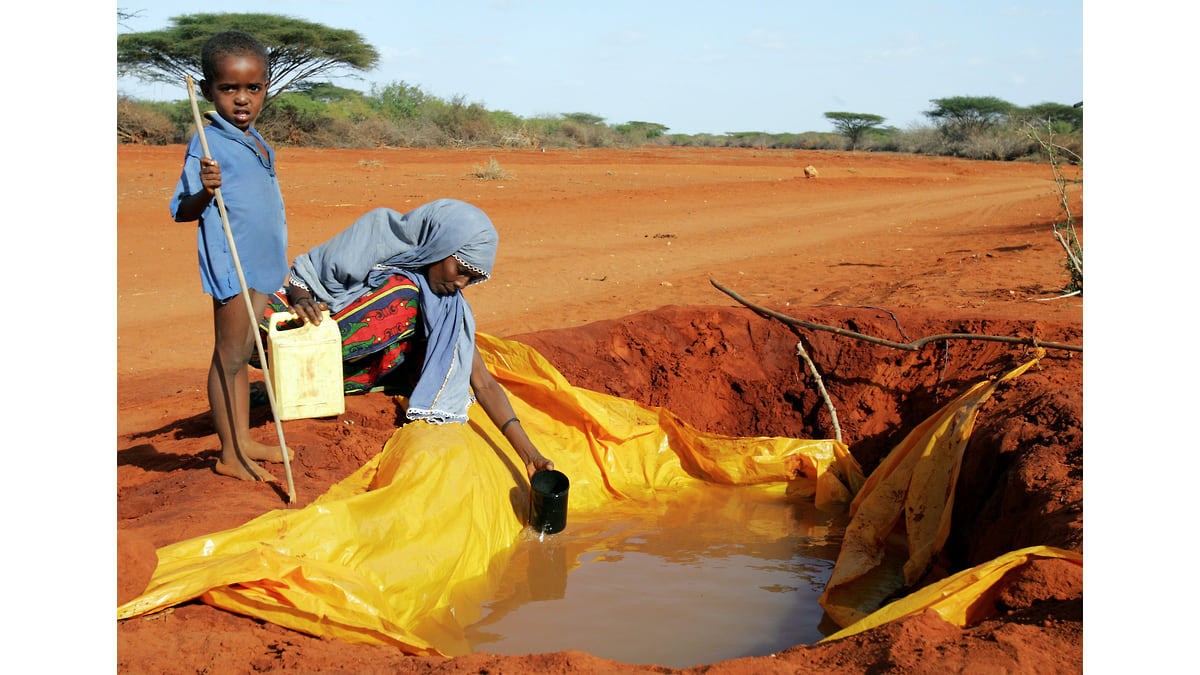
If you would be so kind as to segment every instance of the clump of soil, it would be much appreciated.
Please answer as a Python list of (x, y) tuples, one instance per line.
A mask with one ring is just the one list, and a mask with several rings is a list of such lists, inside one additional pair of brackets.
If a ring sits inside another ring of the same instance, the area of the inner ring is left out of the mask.
[[(545, 355), (573, 384), (667, 408), (701, 430), (741, 436), (833, 437), (831, 419), (795, 349), (803, 341), (835, 403), (844, 439), (867, 472), (914, 426), (967, 386), (1027, 358), (1022, 348), (994, 343), (955, 341), (908, 353), (825, 333), (796, 330), (740, 307), (668, 307), (619, 319), (516, 336)], [(1082, 585), (1078, 566), (1047, 562), (1006, 579), (995, 600), (999, 617), (962, 630), (931, 614), (904, 619), (833, 643), (796, 646), (779, 654), (675, 671), (655, 666), (627, 666), (575, 651), (514, 657), (479, 653), (453, 659), (410, 658), (388, 648), (351, 645), (315, 638), (195, 603), (186, 603), (161, 614), (122, 621), (117, 628), (120, 672), (246, 671), (279, 668), (401, 673), (556, 672), (938, 672), (977, 669), (1017, 672), (1082, 671)], [(1082, 356), (1051, 350), (1040, 367), (1003, 386), (985, 405), (965, 453), (946, 564), (953, 572), (1027, 545), (1044, 544), (1082, 552)], [(278, 486), (234, 482), (211, 473), (212, 431), (205, 413), (180, 419), (167, 412), (155, 429), (124, 433), (119, 439), (118, 526), (137, 546), (122, 547), (118, 587), (144, 586), (147, 548), (237, 525), (281, 504)], [(347, 413), (335, 419), (288, 422), (288, 445), (297, 451), (292, 467), (300, 507), (308, 503), (379, 450), (402, 419), (393, 400), (379, 393), (347, 398)], [(942, 310), (825, 307), (792, 311), (795, 317), (900, 341), (936, 333), (1018, 335), (1081, 344), (1079, 323), (986, 318)], [(265, 441), (275, 432), (266, 409), (256, 409), (252, 432)], [(202, 390), (171, 392), (177, 402), (203, 409)], [(143, 410), (148, 419), (164, 411)]]

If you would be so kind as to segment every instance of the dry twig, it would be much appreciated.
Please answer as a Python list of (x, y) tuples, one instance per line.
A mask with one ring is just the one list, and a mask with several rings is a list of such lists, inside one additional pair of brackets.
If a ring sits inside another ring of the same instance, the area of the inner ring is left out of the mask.
[(801, 357), (807, 365), (815, 380), (818, 391), (823, 398), (830, 413), (835, 435), (835, 439), (840, 442), (842, 441), (842, 435), (837, 415), (836, 410), (828, 393), (824, 386), (822, 378), (813, 361), (803, 346), (802, 342), (797, 342), (797, 355)]
[(954, 339), (996, 342), (1079, 352), (1083, 352), (1083, 346), (1054, 342), (1043, 342), (1034, 337), (995, 336), (963, 333), (939, 334), (922, 338), (906, 343), (899, 343), (832, 326), (800, 320), (752, 303), (713, 279), (709, 279), (711, 284), (735, 300), (758, 313), (781, 321), (789, 325), (827, 332), (880, 345), (908, 351), (918, 351), (925, 345), (932, 342)]

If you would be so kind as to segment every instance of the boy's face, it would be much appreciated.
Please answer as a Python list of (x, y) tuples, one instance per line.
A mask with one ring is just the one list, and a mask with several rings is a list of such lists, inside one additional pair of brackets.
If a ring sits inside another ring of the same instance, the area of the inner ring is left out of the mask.
[(247, 131), (261, 112), (268, 86), (266, 65), (261, 58), (253, 55), (243, 55), (227, 54), (216, 59), (215, 75), (212, 82), (206, 80), (201, 83), (201, 89), (206, 98), (213, 103), (217, 113), (225, 120), (242, 131)]

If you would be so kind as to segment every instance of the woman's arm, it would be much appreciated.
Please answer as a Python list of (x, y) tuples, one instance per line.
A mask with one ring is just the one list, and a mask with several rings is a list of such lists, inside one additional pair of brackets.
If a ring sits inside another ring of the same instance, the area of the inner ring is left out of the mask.
[(477, 399), (493, 423), (502, 430), (503, 434), (525, 463), (527, 474), (531, 477), (537, 470), (554, 468), (553, 462), (541, 454), (528, 437), (516, 416), (504, 390), (486, 368), (481, 355), (476, 348), (471, 373), (471, 384)]

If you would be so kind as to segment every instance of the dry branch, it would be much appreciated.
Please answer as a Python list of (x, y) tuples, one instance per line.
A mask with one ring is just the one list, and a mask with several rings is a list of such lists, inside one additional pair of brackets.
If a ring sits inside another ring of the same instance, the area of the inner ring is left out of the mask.
[(735, 292), (725, 287), (714, 279), (709, 279), (712, 285), (735, 300), (758, 313), (781, 321), (789, 325), (828, 332), (880, 345), (908, 351), (918, 351), (928, 343), (952, 339), (996, 342), (1079, 352), (1083, 352), (1083, 346), (1041, 341), (1034, 337), (1021, 337), (997, 336), (963, 333), (939, 334), (922, 338), (906, 343), (899, 343), (832, 326), (805, 321), (791, 317), (755, 304), (743, 298)]
[(842, 435), (837, 413), (830, 396), (824, 386), (823, 380), (815, 364), (805, 349), (802, 342), (796, 342), (797, 355), (801, 357), (807, 365), (814, 378), (818, 391), (824, 400), (828, 410), (829, 410), (835, 434), (835, 439), (840, 442), (842, 441)]

